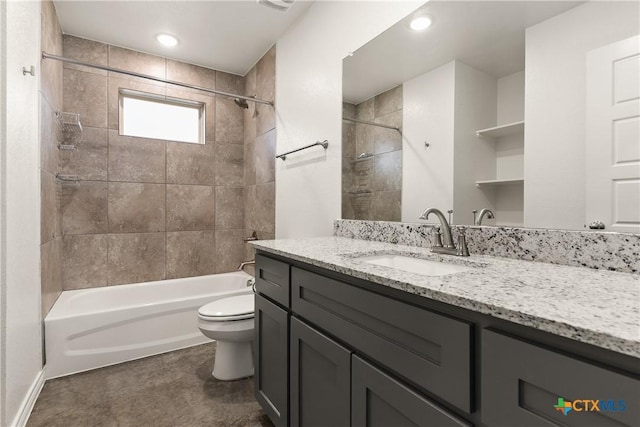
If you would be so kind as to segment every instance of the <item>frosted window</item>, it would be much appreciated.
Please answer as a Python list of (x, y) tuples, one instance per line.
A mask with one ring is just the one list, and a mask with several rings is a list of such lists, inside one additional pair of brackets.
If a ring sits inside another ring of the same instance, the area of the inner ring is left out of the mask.
[(204, 104), (196, 102), (137, 92), (120, 90), (120, 134), (130, 136), (203, 144), (205, 140), (204, 133)]

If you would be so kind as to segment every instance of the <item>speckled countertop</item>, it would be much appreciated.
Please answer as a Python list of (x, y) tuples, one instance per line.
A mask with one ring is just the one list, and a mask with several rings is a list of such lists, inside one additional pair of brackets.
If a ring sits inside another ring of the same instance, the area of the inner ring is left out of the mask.
[[(337, 237), (289, 239), (252, 242), (256, 249), (290, 258), (299, 261), (485, 314), (636, 357), (640, 357), (640, 275), (477, 255), (466, 258), (431, 254), (430, 249)], [(356, 256), (393, 253), (474, 267), (468, 271), (442, 276), (426, 276), (353, 260)]]

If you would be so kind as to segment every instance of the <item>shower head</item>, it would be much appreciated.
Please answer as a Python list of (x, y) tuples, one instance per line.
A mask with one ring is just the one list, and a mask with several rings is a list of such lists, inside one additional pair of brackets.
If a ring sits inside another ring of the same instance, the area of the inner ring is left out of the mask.
[(235, 98), (234, 101), (236, 105), (243, 109), (248, 109), (248, 104), (246, 100), (238, 98)]

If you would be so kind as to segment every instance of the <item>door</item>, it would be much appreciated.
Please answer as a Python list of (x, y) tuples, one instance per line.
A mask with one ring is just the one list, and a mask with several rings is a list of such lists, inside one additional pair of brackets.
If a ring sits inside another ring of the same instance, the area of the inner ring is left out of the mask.
[(288, 366), (289, 362), (288, 353), (288, 329), (289, 313), (262, 297), (256, 294), (255, 307), (255, 398), (276, 427), (283, 427), (288, 425)]
[(313, 426), (322, 427), (330, 426), (334, 427), (349, 426), (350, 422), (350, 404), (351, 352), (331, 339), (297, 319), (291, 318), (291, 388), (290, 406), (291, 414), (291, 426), (298, 426), (309, 427)]
[(640, 78), (640, 35), (593, 50), (587, 54), (587, 99), (586, 172), (587, 176), (586, 213), (587, 224), (597, 220), (604, 222), (607, 231), (640, 233)]
[(352, 404), (351, 413), (352, 427), (425, 427), (429, 426), (452, 427), (470, 426), (470, 424), (447, 411), (414, 391), (407, 386), (355, 355), (352, 358)]

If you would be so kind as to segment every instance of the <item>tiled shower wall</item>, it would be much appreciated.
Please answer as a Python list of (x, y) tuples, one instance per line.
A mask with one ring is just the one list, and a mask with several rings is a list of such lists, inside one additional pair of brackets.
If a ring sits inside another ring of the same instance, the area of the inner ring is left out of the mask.
[[(61, 256), (63, 244), (62, 235), (62, 223), (60, 209), (61, 184), (55, 180), (58, 166), (58, 144), (62, 139), (61, 127), (55, 121), (55, 111), (62, 111), (63, 95), (63, 68), (60, 62), (42, 60), (41, 65), (40, 96), (40, 153), (41, 199), (41, 273), (42, 313), (44, 318), (62, 290), (62, 283)], [(41, 11), (41, 39), (42, 49), (50, 53), (62, 55), (62, 33), (54, 6), (51, 1), (43, 1)]]
[[(63, 240), (62, 273), (64, 289), (95, 287), (219, 273), (234, 270), (245, 257), (244, 237), (252, 232), (245, 221), (245, 128), (243, 111), (230, 99), (194, 90), (70, 64), (64, 64), (64, 111), (81, 113), (84, 130), (80, 135), (66, 134), (66, 141), (76, 145), (77, 150), (61, 152), (60, 173), (78, 176), (79, 182), (63, 183), (62, 188), (62, 224)], [(206, 144), (202, 145), (122, 136), (118, 135), (118, 91), (123, 88), (202, 102), (206, 104)], [(243, 77), (66, 35), (63, 39), (63, 55), (71, 58), (233, 93), (243, 93), (245, 86)], [(273, 194), (266, 192), (264, 203), (273, 205)], [(276, 81), (272, 72), (260, 77), (265, 81)], [(273, 220), (271, 224), (255, 224), (273, 232)]]
[[(245, 208), (244, 227), (247, 237), (255, 230), (259, 239), (275, 239), (275, 152), (276, 144), (275, 109), (268, 105), (253, 103), (249, 103), (249, 107), (244, 113), (244, 157), (245, 161), (244, 178), (245, 187), (244, 192)], [(245, 76), (244, 85), (244, 95), (249, 96), (255, 96), (260, 99), (275, 100), (275, 47), (272, 47)], [(251, 245), (245, 245), (245, 260), (251, 260), (254, 256), (254, 251)]]
[[(342, 218), (349, 219), (399, 221), (401, 217), (402, 159), (402, 134), (395, 130), (352, 122), (343, 121), (342, 136), (343, 143), (342, 182)], [(348, 117), (402, 128), (402, 86), (400, 85), (356, 105), (343, 103), (343, 115)], [(365, 153), (365, 158), (358, 157)]]

